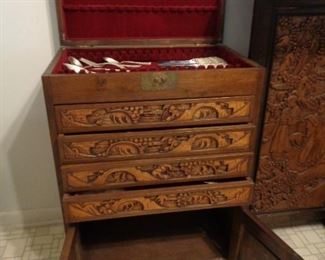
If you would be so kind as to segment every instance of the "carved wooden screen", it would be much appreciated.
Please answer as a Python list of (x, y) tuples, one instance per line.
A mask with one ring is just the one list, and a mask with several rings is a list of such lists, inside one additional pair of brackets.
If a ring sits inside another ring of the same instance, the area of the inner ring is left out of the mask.
[(283, 15), (278, 17), (273, 54), (273, 61), (269, 87), (258, 169), (256, 183), (254, 206), (258, 213), (294, 209), (308, 208), (325, 206), (325, 15), (305, 16)]

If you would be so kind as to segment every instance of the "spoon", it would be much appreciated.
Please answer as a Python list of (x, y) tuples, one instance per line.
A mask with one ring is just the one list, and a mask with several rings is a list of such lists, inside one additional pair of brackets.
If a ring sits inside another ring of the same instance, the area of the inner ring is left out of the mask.
[(76, 58), (72, 56), (70, 56), (69, 55), (68, 60), (71, 64), (76, 66), (83, 67), (83, 64)]
[(97, 63), (84, 58), (80, 58), (80, 61), (88, 65), (89, 66), (97, 68), (102, 67), (106, 65), (113, 65), (119, 68), (120, 69), (126, 69), (126, 67), (118, 63), (113, 63), (109, 62), (103, 63)]
[[(120, 72), (120, 69), (111, 69), (99, 67), (95, 68), (88, 69), (75, 65), (66, 63), (62, 64), (70, 70), (76, 73), (76, 74), (80, 74), (81, 72), (85, 72), (87, 74), (96, 74), (98, 70), (98, 72), (112, 72), (110, 71)], [(128, 70), (126, 70), (126, 72), (131, 72)]]
[[(134, 65), (150, 65), (153, 63), (149, 62), (145, 62), (129, 61), (122, 61), (120, 62), (110, 57), (104, 57), (103, 59), (107, 62), (114, 64), (127, 64), (125, 63), (135, 64), (133, 65), (127, 65), (125, 66), (130, 66), (135, 67)], [(139, 67), (141, 66), (137, 66)]]
[(78, 74), (82, 72), (85, 72), (87, 74), (91, 73), (90, 71), (82, 67), (72, 64), (64, 63), (63, 65), (71, 71), (72, 71)]

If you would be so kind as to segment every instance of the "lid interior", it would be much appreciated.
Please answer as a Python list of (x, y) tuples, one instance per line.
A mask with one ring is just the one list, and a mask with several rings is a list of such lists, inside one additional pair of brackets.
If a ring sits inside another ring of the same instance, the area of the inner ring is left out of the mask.
[(60, 26), (62, 33), (62, 41), (72, 43), (80, 41), (98, 42), (102, 42), (114, 40), (143, 39), (210, 39), (216, 41), (221, 41), (222, 37), (224, 6), (224, 0), (81, 0), (58, 0), (58, 6)]

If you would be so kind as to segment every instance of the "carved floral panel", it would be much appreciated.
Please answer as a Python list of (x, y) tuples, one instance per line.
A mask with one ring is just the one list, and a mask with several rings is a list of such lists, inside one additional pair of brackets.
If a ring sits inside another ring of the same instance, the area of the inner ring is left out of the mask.
[(74, 170), (64, 170), (64, 179), (67, 190), (72, 190), (98, 188), (103, 188), (116, 185), (121, 185), (126, 186), (132, 184), (158, 183), (164, 181), (182, 180), (187, 181), (192, 179), (196, 180), (200, 179), (216, 177), (221, 178), (248, 176), (249, 172), (250, 161), (250, 157), (238, 157), (240, 158), (218, 159), (197, 159), (175, 162), (168, 162), (160, 163), (158, 160), (156, 164), (141, 164), (129, 166), (110, 167), (109, 163), (106, 167), (98, 167), (97, 169), (89, 170), (83, 170), (78, 167)]
[(171, 192), (163, 192), (160, 194), (147, 195), (141, 196), (133, 196), (129, 198), (115, 198), (103, 200), (96, 200), (85, 202), (65, 202), (68, 217), (70, 222), (76, 222), (91, 219), (120, 217), (124, 215), (139, 215), (149, 213), (168, 211), (180, 211), (193, 208), (211, 208), (220, 207), (226, 205), (238, 205), (247, 204), (250, 200), (252, 189), (252, 185), (243, 185), (243, 187), (223, 188), (207, 188), (207, 190), (197, 191)]
[(279, 16), (274, 53), (274, 58), (266, 110), (263, 137), (257, 177), (254, 205), (257, 212), (267, 212), (281, 210), (318, 207), (325, 207), (325, 16)]
[(190, 101), (186, 103), (174, 101), (172, 104), (165, 104), (161, 102), (153, 102), (149, 104), (141, 105), (129, 105), (121, 106), (108, 104), (95, 107), (93, 106), (87, 107), (87, 106), (75, 108), (67, 107), (57, 108), (57, 116), (59, 128), (64, 131), (96, 128), (97, 129), (107, 129), (119, 127), (145, 126), (156, 126), (158, 122), (166, 124), (205, 121), (214, 121), (224, 119), (234, 119), (249, 118), (251, 109), (251, 98), (244, 98), (231, 100), (227, 99), (211, 99), (204, 101), (200, 100)]
[(66, 162), (79, 161), (93, 161), (107, 159), (119, 159), (143, 157), (148, 157), (154, 155), (178, 155), (202, 152), (223, 152), (249, 150), (251, 141), (252, 130), (237, 130), (221, 132), (222, 131), (202, 131), (200, 133), (175, 131), (175, 134), (163, 134), (159, 135), (155, 134), (149, 134), (144, 137), (140, 136), (128, 137), (124, 137), (120, 134), (120, 138), (102, 137), (99, 135), (98, 140), (87, 140), (75, 138), (71, 139), (67, 136), (62, 139), (60, 143), (61, 149), (61, 159)]

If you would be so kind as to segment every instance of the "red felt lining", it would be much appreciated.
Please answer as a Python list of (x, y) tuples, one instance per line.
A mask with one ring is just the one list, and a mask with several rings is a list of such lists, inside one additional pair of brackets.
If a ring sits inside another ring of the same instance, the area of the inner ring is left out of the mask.
[(64, 39), (73, 41), (80, 40), (131, 39), (186, 38), (218, 39), (221, 37), (223, 18), (223, 8), (224, 0), (128, 0), (61, 0), (62, 16), (63, 21)]
[[(96, 62), (103, 62), (103, 57), (110, 57), (120, 61), (124, 60), (143, 61), (158, 62), (172, 60), (186, 60), (194, 58), (216, 56), (225, 59), (229, 65), (227, 68), (232, 68), (251, 67), (251, 65), (246, 62), (235, 54), (231, 52), (227, 49), (221, 46), (216, 46), (214, 47), (189, 47), (167, 48), (143, 48), (129, 49), (125, 48), (121, 49), (68, 49), (64, 51), (53, 71), (54, 74), (63, 74), (74, 73), (64, 68), (63, 63), (68, 63), (68, 57), (72, 56), (79, 59), (82, 57)], [(158, 65), (154, 64), (151, 66), (143, 66), (142, 68), (131, 70), (134, 71), (151, 71), (174, 70), (180, 70), (189, 69), (194, 70), (196, 69), (182, 67), (165, 69), (161, 68)], [(203, 67), (197, 69), (204, 69)]]

